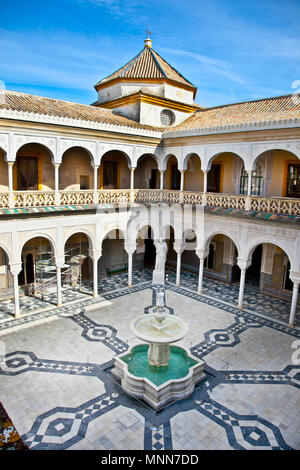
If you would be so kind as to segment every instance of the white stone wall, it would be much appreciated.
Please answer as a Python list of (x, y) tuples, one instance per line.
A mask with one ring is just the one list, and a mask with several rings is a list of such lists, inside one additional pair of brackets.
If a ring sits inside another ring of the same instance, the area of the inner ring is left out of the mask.
[(169, 108), (165, 106), (161, 106), (153, 105), (149, 103), (141, 103), (140, 114), (140, 123), (142, 124), (151, 125), (159, 127), (162, 127), (160, 116), (161, 111), (165, 109), (170, 109), (174, 113), (175, 117), (175, 121), (172, 125), (177, 125), (191, 115), (190, 113), (176, 110)]

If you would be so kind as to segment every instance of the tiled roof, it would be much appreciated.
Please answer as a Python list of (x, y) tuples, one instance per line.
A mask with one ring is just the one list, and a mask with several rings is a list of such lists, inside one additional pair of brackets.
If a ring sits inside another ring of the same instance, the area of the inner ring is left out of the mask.
[(300, 119), (300, 102), (299, 98), (292, 95), (285, 95), (277, 97), (243, 102), (209, 108), (200, 109), (194, 113), (183, 122), (178, 125), (168, 129), (167, 134), (183, 131), (226, 127), (267, 122), (273, 122), (294, 119)]
[(156, 80), (166, 79), (185, 85), (196, 90), (195, 86), (185, 78), (161, 57), (159, 55), (156, 51), (146, 46), (142, 51), (125, 65), (96, 84), (95, 88), (108, 82), (118, 78), (131, 79), (158, 79)]
[(157, 128), (150, 126), (142, 125), (128, 118), (115, 114), (110, 110), (104, 108), (81, 104), (33, 95), (6, 90), (0, 90), (0, 110), (3, 109), (33, 113), (81, 120), (86, 121), (93, 121), (97, 123), (102, 123), (130, 127), (140, 129), (144, 129), (157, 130)]

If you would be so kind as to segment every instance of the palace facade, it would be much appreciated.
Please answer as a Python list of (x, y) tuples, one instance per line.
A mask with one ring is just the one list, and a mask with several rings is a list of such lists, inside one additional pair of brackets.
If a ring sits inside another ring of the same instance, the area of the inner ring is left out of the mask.
[(286, 299), (290, 304), (289, 325), (294, 326), (297, 307), (300, 275), (300, 102), (298, 96), (288, 95), (206, 108), (195, 103), (197, 88), (153, 50), (151, 40), (147, 37), (143, 50), (125, 65), (95, 85), (98, 98), (91, 106), (4, 90), (0, 90), (0, 301), (14, 300), (14, 317), (21, 316), (20, 297), (28, 295), (41, 297), (52, 292), (59, 307), (62, 302), (62, 291), (67, 285), (77, 289), (90, 282), (93, 296), (98, 297), (98, 280), (122, 271), (128, 272), (128, 285), (132, 286), (132, 272), (146, 268), (152, 270), (155, 282), (165, 282), (165, 269), (160, 267), (155, 257), (159, 246), (165, 246), (165, 265), (176, 270), (176, 285), (180, 284), (181, 270), (198, 274), (198, 292), (202, 293), (203, 276), (239, 286), (238, 307), (243, 308), (245, 283), (269, 295)]

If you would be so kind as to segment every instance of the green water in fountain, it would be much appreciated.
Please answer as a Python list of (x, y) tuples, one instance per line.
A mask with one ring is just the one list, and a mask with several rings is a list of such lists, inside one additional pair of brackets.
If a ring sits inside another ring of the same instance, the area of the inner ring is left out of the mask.
[(170, 346), (170, 359), (168, 365), (159, 367), (150, 365), (147, 354), (148, 352), (149, 345), (138, 345), (133, 348), (130, 354), (122, 357), (122, 359), (128, 366), (128, 371), (133, 375), (139, 377), (146, 378), (157, 386), (159, 386), (171, 379), (179, 379), (185, 377), (191, 367), (198, 363), (188, 356), (185, 350), (179, 347), (174, 346)]

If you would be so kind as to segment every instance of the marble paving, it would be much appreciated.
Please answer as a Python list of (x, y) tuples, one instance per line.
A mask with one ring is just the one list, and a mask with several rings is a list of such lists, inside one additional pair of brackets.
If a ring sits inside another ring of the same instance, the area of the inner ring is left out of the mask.
[(133, 289), (126, 288), (126, 275), (117, 275), (117, 288), (112, 284), (101, 290), (99, 300), (87, 296), (59, 309), (35, 313), (21, 318), (0, 322), (0, 352), (6, 351), (0, 358), (0, 388), (1, 400), (20, 435), (30, 449), (92, 449), (101, 450), (152, 449), (156, 450), (173, 449), (178, 450), (197, 449), (276, 449), (300, 449), (300, 366), (295, 358), (295, 342), (300, 345), (300, 329), (290, 328), (274, 315), (269, 316), (255, 308), (239, 310), (227, 298), (220, 295), (198, 295), (192, 287), (190, 278), (179, 287), (169, 282), (166, 287), (166, 305), (171, 313), (184, 319), (189, 324), (189, 334), (177, 345), (183, 345), (205, 362), (206, 378), (187, 399), (175, 401), (156, 413), (144, 403), (126, 395), (111, 373), (114, 357), (139, 342), (128, 327), (131, 320), (142, 313), (148, 314), (155, 301), (156, 286), (152, 286), (148, 276), (136, 279)]

